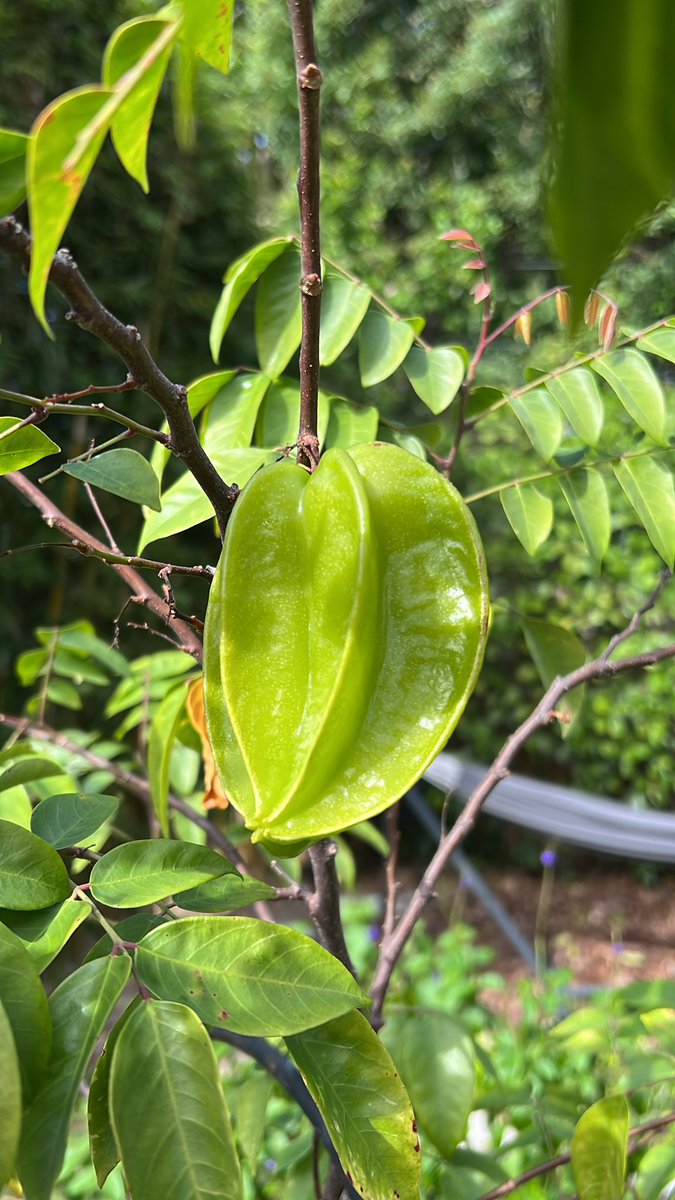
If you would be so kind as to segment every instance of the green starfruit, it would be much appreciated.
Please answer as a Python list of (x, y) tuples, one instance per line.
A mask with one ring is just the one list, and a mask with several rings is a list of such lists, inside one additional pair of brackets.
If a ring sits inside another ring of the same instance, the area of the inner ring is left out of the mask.
[(206, 717), (216, 765), (227, 795), (254, 836), (281, 854), (298, 853), (303, 846), (378, 814), (401, 797), (423, 773), (455, 728), (475, 683), (484, 652), (488, 616), (487, 585), (483, 554), (474, 521), (456, 490), (432, 466), (390, 444), (362, 444), (350, 450), (330, 449), (312, 476), (287, 458), (263, 468), (245, 486), (230, 519), (207, 610), (204, 665)]

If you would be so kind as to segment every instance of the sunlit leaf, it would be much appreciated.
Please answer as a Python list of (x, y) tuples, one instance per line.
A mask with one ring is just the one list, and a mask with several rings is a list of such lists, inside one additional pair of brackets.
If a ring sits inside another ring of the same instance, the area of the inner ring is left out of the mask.
[(651, 354), (655, 354), (671, 363), (675, 363), (675, 329), (667, 327), (655, 330), (639, 339), (636, 344), (637, 349)]
[(12, 417), (0, 417), (0, 476), (15, 471), (20, 470), (48, 456), (59, 452), (60, 447), (40, 429), (33, 425), (17, 428), (15, 432), (8, 432), (20, 424), (20, 419)]
[(251, 1035), (274, 1036), (294, 1033), (365, 1002), (364, 995), (346, 968), (311, 939), (291, 929), (250, 918), (205, 916), (182, 919), (156, 930), (143, 939), (136, 952), (136, 965), (141, 979), (155, 995), (190, 1005), (208, 1025), (225, 1025), (229, 1030)]
[(183, 1005), (152, 1000), (139, 1006), (126, 1022), (115, 1045), (110, 1073), (110, 1110), (115, 1136), (131, 1194), (141, 1200), (215, 1200), (240, 1200), (242, 1193), (239, 1166), (217, 1064), (209, 1036), (196, 1015)]
[(201, 57), (207, 63), (223, 73), (228, 73), (230, 62), (234, 5), (230, 0), (201, 0), (197, 3), (193, 0), (180, 0), (183, 13), (185, 38), (194, 53)]
[(593, 373), (586, 368), (579, 367), (546, 381), (546, 387), (559, 405), (573, 429), (586, 444), (595, 447), (599, 440), (602, 430), (604, 418), (604, 410), (602, 400)]
[(0, 218), (12, 212), (21, 204), (26, 195), (25, 166), (28, 142), (28, 135), (12, 130), (0, 128)]
[[(256, 443), (272, 448), (282, 448), (296, 444), (298, 435), (300, 408), (300, 394), (299, 383), (295, 380), (283, 377), (270, 387), (261, 404), (256, 429)], [(331, 397), (320, 389), (318, 400), (318, 414), (317, 431), (320, 444), (325, 442), (331, 407)]]
[(0, 1077), (2, 1084), (0, 1091), (0, 1192), (4, 1192), (4, 1187), (13, 1174), (19, 1143), (21, 1124), (22, 1094), (18, 1059), (11, 1027), (0, 997)]
[(40, 113), (31, 130), (27, 162), (29, 210), (33, 243), (29, 279), (29, 292), (35, 313), (47, 333), (51, 335), (45, 314), (45, 291), (52, 260), (77, 201), (100, 150), (107, 131), (104, 127), (91, 141), (74, 170), (64, 171), (64, 162), (74, 147), (77, 137), (97, 115), (112, 94), (111, 89), (90, 86), (77, 89), (57, 98)]
[(413, 343), (415, 336), (415, 330), (411, 324), (402, 319), (390, 317), (378, 309), (371, 309), (366, 315), (359, 332), (359, 369), (362, 385), (368, 388), (388, 378), (404, 361)]
[(91, 913), (91, 907), (87, 902), (68, 899), (61, 903), (41, 910), (25, 912), (0, 909), (0, 921), (21, 939), (38, 974), (42, 973), (65, 945), (74, 932)]
[(9, 909), (28, 911), (46, 908), (66, 898), (72, 889), (65, 866), (56, 851), (39, 837), (18, 825), (5, 821), (0, 821), (0, 905)]
[(64, 795), (53, 795), (40, 802), (33, 811), (31, 822), (32, 831), (57, 849), (69, 846), (79, 846), (115, 815), (120, 803), (113, 797), (92, 793), (69, 793)]
[(675, 1139), (671, 1133), (669, 1139), (650, 1146), (640, 1161), (637, 1173), (637, 1194), (640, 1200), (659, 1200), (659, 1197), (668, 1195), (669, 1187), (675, 1179)]
[(528, 554), (533, 557), (551, 533), (553, 519), (553, 505), (551, 500), (542, 494), (533, 486), (528, 483), (502, 489), (500, 499), (507, 518), (514, 532)]
[(614, 467), (615, 475), (652, 543), (672, 571), (675, 560), (675, 491), (672, 474), (654, 458), (649, 455), (625, 459)]
[(621, 1200), (624, 1190), (629, 1119), (628, 1105), (623, 1095), (605, 1097), (593, 1105), (582, 1116), (578, 1122), (571, 1143), (571, 1165), (580, 1200)]
[(95, 863), (90, 876), (91, 893), (98, 902), (114, 908), (131, 908), (144, 906), (234, 871), (233, 866), (224, 858), (211, 849), (193, 844), (158, 838), (147, 840), (138, 840), (115, 847)]
[(271, 263), (264, 272), (257, 286), (255, 312), (255, 330), (257, 354), (262, 371), (272, 379), (278, 379), (300, 345), (302, 326), (300, 280), (300, 261), (295, 249), (290, 249)]
[(435, 415), (446, 410), (458, 393), (465, 373), (465, 361), (461, 354), (453, 347), (435, 347), (428, 350), (414, 345), (404, 361), (404, 369), (413, 388), (418, 396)]
[(552, 459), (560, 444), (563, 432), (563, 423), (559, 408), (545, 388), (541, 387), (525, 393), (521, 396), (511, 396), (510, 405), (534, 448), (547, 461)]
[(665, 401), (660, 383), (648, 361), (642, 354), (632, 349), (616, 350), (596, 360), (593, 364), (594, 370), (606, 380), (632, 418), (647, 435), (661, 445), (667, 445)]
[[(129, 174), (138, 181), (144, 191), (148, 191), (146, 160), (148, 139), (154, 110), (173, 47), (169, 44), (163, 48), (156, 58), (146, 69), (121, 105), (113, 119), (111, 129), (113, 143), (122, 163)], [(167, 32), (168, 22), (154, 17), (140, 17), (124, 23), (115, 30), (106, 47), (103, 60), (103, 84), (112, 88), (148, 53), (159, 37)], [(174, 37), (179, 27), (174, 23)]]
[(287, 251), (293, 239), (287, 238), (274, 238), (251, 249), (230, 265), (224, 277), (225, 285), (212, 319), (210, 331), (210, 348), (214, 362), (218, 361), (222, 341), (227, 328), (245, 296), (258, 279), (276, 259)]
[(611, 534), (611, 515), (605, 479), (600, 472), (580, 469), (559, 478), (559, 483), (587, 549), (597, 567), (599, 567), (609, 546)]
[(53, 1025), (51, 1054), (40, 1089), (25, 1114), (18, 1162), (19, 1174), (26, 1200), (49, 1200), (63, 1161), (72, 1111), (86, 1066), (104, 1027), (130, 973), (130, 959), (126, 956), (104, 958), (80, 967), (55, 989), (49, 1001)]
[[(521, 623), (527, 645), (543, 685), (547, 689), (556, 677), (566, 675), (584, 665), (586, 658), (585, 648), (579, 637), (563, 627), (547, 622), (522, 619)], [(563, 736), (567, 735), (580, 711), (583, 701), (585, 688), (579, 685), (559, 700), (558, 709), (566, 719), (562, 725)]]
[(327, 274), (325, 278), (321, 304), (320, 357), (320, 365), (330, 365), (336, 360), (353, 338), (362, 322), (368, 309), (371, 297), (370, 291), (364, 284), (339, 276)]
[(323, 1116), (342, 1164), (358, 1192), (368, 1200), (416, 1200), (419, 1194), (420, 1148), (413, 1111), (407, 1094), (389, 1055), (365, 1018), (358, 1011), (349, 1013), (286, 1040), (286, 1044)]
[(49, 1057), (52, 1037), (52, 1022), (45, 992), (34, 965), (22, 941), (4, 925), (0, 923), (0, 1000), (11, 1029), (20, 1067), (24, 1104), (28, 1101), (38, 1087)]
[(379, 416), (378, 408), (371, 406), (358, 406), (339, 399), (333, 399), (330, 408), (330, 417), (325, 439), (327, 446), (347, 448), (359, 443), (374, 441), (377, 435)]
[(156, 511), (160, 511), (159, 481), (149, 462), (139, 452), (129, 449), (119, 448), (103, 452), (87, 461), (67, 463), (62, 468), (65, 473), (91, 485), (136, 504), (148, 507)]

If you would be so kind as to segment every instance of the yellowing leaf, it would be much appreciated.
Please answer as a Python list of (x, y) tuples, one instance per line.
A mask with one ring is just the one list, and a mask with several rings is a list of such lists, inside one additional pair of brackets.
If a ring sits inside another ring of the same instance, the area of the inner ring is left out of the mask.
[(203, 805), (205, 809), (217, 808), (222, 809), (229, 807), (229, 801), (224, 791), (216, 769), (213, 753), (206, 726), (204, 703), (204, 694), (203, 677), (194, 682), (188, 691), (186, 705), (189, 720), (199, 735), (202, 745), (206, 789), (203, 801)]

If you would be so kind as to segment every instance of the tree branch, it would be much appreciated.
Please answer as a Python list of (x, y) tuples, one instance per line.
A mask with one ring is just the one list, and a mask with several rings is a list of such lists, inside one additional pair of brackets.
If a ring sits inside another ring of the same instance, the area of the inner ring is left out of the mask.
[[(508, 1181), (483, 1195), (479, 1200), (498, 1200), (502, 1197), (510, 1194), (531, 1180), (551, 1172), (561, 1166), (568, 1164), (571, 1160), (571, 1155), (567, 1153), (558, 1156), (534, 1167), (515, 1178)], [(636, 1141), (646, 1134), (662, 1130), (675, 1122), (675, 1112), (666, 1116), (654, 1119), (629, 1131), (628, 1137), (629, 1142)]]
[[(62, 248), (54, 258), (49, 278), (70, 304), (71, 310), (67, 317), (102, 341), (121, 358), (140, 389), (152, 398), (162, 410), (169, 424), (172, 450), (185, 464), (213, 505), (220, 528), (223, 532), (238, 493), (236, 486), (229, 486), (224, 483), (200, 444), (188, 406), (186, 389), (168, 379), (153, 360), (135, 327), (125, 325), (106, 309), (94, 294), (68, 251)], [(30, 263), (31, 238), (12, 216), (0, 220), (0, 247), (26, 272)]]
[(641, 616), (652, 607), (664, 583), (663, 578), (652, 596), (634, 616), (624, 632), (612, 639), (603, 653), (597, 658), (565, 676), (556, 678), (531, 714), (507, 740), (481, 782), (472, 794), (449, 833), (443, 838), (411, 900), (390, 936), (383, 941), (371, 991), (373, 1002), (371, 1018), (376, 1029), (382, 1024), (382, 1008), (393, 970), (427, 903), (432, 899), (436, 885), (453, 853), (470, 832), (485, 801), (499, 782), (509, 774), (510, 765), (518, 752), (533, 733), (553, 720), (561, 698), (575, 688), (592, 680), (609, 678), (624, 672), (650, 666), (675, 657), (675, 644), (614, 661), (610, 657), (616, 647), (636, 630)]
[(289, 1058), (263, 1038), (246, 1036), (220, 1029), (210, 1029), (210, 1037), (214, 1040), (223, 1042), (240, 1050), (260, 1064), (288, 1093), (297, 1103), (316, 1131), (320, 1140), (328, 1152), (332, 1162), (340, 1171), (342, 1190), (346, 1191), (352, 1200), (362, 1200), (345, 1175), (324, 1121), (299, 1072)]
[(325, 839), (309, 848), (309, 855), (313, 874), (315, 889), (307, 898), (308, 909), (321, 943), (333, 956), (340, 960), (352, 974), (356, 975), (345, 941), (340, 912), (340, 894), (335, 862), (338, 846), (330, 839)]
[(298, 183), (301, 225), (301, 258), (302, 334), (299, 369), (300, 375), (301, 408), (298, 441), (298, 461), (312, 470), (317, 464), (319, 455), (318, 432), (319, 342), (322, 283), (321, 274), (320, 229), (320, 92), (322, 77), (318, 64), (313, 22), (313, 0), (287, 0), (294, 48), (299, 101), (300, 138), (300, 165)]
[[(46, 524), (51, 528), (56, 528), (70, 538), (76, 549), (83, 553), (82, 547), (89, 547), (93, 555), (109, 558), (120, 557), (110, 554), (108, 547), (69, 518), (33, 483), (20, 472), (13, 472), (4, 476), (4, 480), (12, 486), (38, 510)], [(192, 654), (199, 663), (202, 659), (202, 647), (199, 639), (187, 623), (179, 619), (172, 619), (170, 606), (165, 599), (161, 598), (134, 568), (121, 561), (115, 561), (110, 564), (128, 586), (134, 598), (149, 609), (171, 628), (186, 652)]]

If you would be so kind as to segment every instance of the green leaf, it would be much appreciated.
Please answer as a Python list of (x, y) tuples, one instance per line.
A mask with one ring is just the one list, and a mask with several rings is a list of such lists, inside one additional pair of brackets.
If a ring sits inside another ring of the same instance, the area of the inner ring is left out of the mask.
[[(0, 774), (0, 792), (27, 783), (60, 775), (62, 771), (62, 766), (50, 760), (37, 756), (33, 750), (30, 756), (12, 765)], [(17, 747), (13, 747), (13, 756), (16, 756)]]
[(202, 429), (202, 441), (209, 456), (215, 460), (230, 450), (248, 448), (252, 441), (261, 404), (270, 386), (269, 377), (259, 373), (241, 373), (219, 391), (205, 414)]
[(551, 461), (561, 442), (563, 431), (563, 423), (559, 408), (545, 388), (539, 387), (518, 397), (514, 396), (510, 397), (510, 405), (534, 448), (545, 461)]
[(327, 446), (348, 448), (358, 443), (374, 441), (377, 436), (379, 417), (378, 409), (373, 406), (358, 406), (339, 399), (333, 399), (330, 408), (330, 416), (325, 438)]
[(652, 457), (644, 456), (625, 459), (613, 467), (616, 477), (655, 548), (672, 572), (675, 560), (675, 493), (672, 474)]
[(13, 910), (33, 910), (46, 908), (68, 897), (72, 889), (65, 866), (56, 851), (39, 837), (18, 825), (5, 821), (0, 821), (0, 905)]
[(227, 0), (199, 0), (199, 4), (191, 0), (180, 0), (183, 13), (185, 39), (192, 51), (210, 65), (225, 74), (229, 71), (231, 48), (234, 5)]
[(455, 398), (459, 391), (465, 374), (465, 360), (457, 350), (451, 347), (436, 347), (429, 349), (413, 346), (403, 364), (405, 372), (414, 390), (419, 397), (435, 415), (444, 412)]
[(638, 340), (635, 345), (638, 350), (657, 355), (675, 364), (675, 328), (662, 328), (653, 331)]
[(609, 22), (605, 5), (570, 0), (560, 9), (557, 125), (562, 132), (553, 185), (552, 219), (557, 251), (563, 262), (564, 276), (574, 287), (573, 303), (579, 316), (588, 290), (597, 283), (635, 224), (671, 192), (674, 142), (671, 109), (671, 82), (675, 69), (675, 11), (668, 0), (648, 7), (629, 3), (614, 4)]
[(410, 1101), (389, 1055), (365, 1018), (357, 1011), (285, 1040), (286, 1044), (321, 1112), (343, 1166), (358, 1192), (369, 1200), (416, 1200), (419, 1194), (420, 1154), (415, 1121)]
[(255, 311), (255, 330), (257, 354), (262, 371), (272, 379), (279, 377), (300, 345), (302, 326), (300, 280), (300, 260), (293, 246), (270, 264), (262, 275), (257, 289)]
[(351, 341), (361, 324), (369, 307), (371, 296), (370, 290), (363, 284), (337, 275), (327, 274), (325, 278), (321, 307), (320, 352), (320, 364), (324, 366), (332, 364)]
[(276, 893), (274, 888), (252, 877), (243, 877), (233, 874), (218, 879), (181, 893), (179, 901), (180, 908), (190, 911), (208, 913), (220, 912), (247, 907), (259, 901), (275, 898)]
[(31, 230), (33, 241), (29, 279), (29, 293), (36, 316), (47, 333), (52, 336), (45, 314), (45, 294), (51, 263), (74, 208), (103, 143), (107, 131), (104, 127), (89, 143), (75, 168), (65, 172), (63, 165), (78, 136), (97, 115), (112, 94), (108, 88), (90, 86), (76, 89), (56, 99), (41, 112), (32, 127), (27, 158), (28, 192)]
[(0, 819), (8, 821), (29, 829), (32, 810), (32, 806), (26, 790), (21, 784), (15, 787), (4, 789), (0, 794)]
[(242, 301), (256, 281), (279, 256), (287, 252), (292, 242), (291, 238), (281, 237), (272, 239), (251, 249), (230, 265), (224, 277), (225, 285), (212, 319), (210, 331), (210, 348), (214, 362), (218, 362), (223, 337)]
[(195, 127), (194, 84), (197, 67), (197, 61), (185, 39), (183, 30), (176, 44), (173, 61), (172, 99), (174, 131), (179, 148), (184, 151), (193, 150), (195, 145)]
[(560, 486), (588, 551), (596, 566), (599, 567), (609, 546), (611, 535), (611, 516), (605, 479), (598, 470), (589, 470), (579, 469), (559, 478)]
[(115, 847), (95, 863), (90, 876), (91, 893), (98, 902), (114, 908), (134, 908), (150, 904), (234, 871), (233, 865), (213, 850), (193, 844), (159, 839), (138, 840)]
[(514, 532), (528, 554), (534, 556), (547, 539), (551, 531), (553, 522), (553, 505), (551, 500), (539, 492), (534, 486), (527, 484), (517, 484), (512, 487), (507, 487), (500, 492), (500, 499), (507, 518)]
[(624, 1190), (629, 1119), (628, 1105), (623, 1094), (604, 1098), (593, 1105), (585, 1112), (577, 1123), (571, 1143), (571, 1165), (580, 1200), (621, 1200)]
[(255, 1070), (253, 1074), (240, 1085), (235, 1094), (235, 1119), (237, 1140), (254, 1178), (258, 1169), (260, 1151), (265, 1130), (265, 1118), (274, 1083), (273, 1077), (265, 1071)]
[(31, 821), (31, 830), (56, 849), (79, 845), (115, 815), (119, 806), (118, 802), (114, 797), (92, 793), (71, 793), (52, 796), (40, 802), (33, 811)]
[(124, 1026), (114, 1049), (110, 1078), (110, 1110), (116, 1139), (131, 1194), (141, 1200), (240, 1200), (242, 1193), (239, 1166), (215, 1057), (208, 1034), (195, 1014), (183, 1005), (152, 1000), (139, 1006)]
[[(586, 661), (586, 651), (578, 636), (558, 625), (546, 622), (521, 619), (521, 624), (526, 643), (544, 687), (548, 688), (555, 678), (565, 675), (583, 666)], [(567, 721), (562, 727), (563, 736), (567, 736), (582, 706), (585, 688), (581, 685), (562, 697), (557, 707), (567, 717)]]
[(88, 1061), (129, 976), (131, 963), (127, 956), (116, 956), (86, 964), (74, 972), (53, 992), (49, 1002), (53, 1024), (51, 1055), (41, 1087), (25, 1114), (18, 1164), (20, 1177), (26, 1200), (49, 1200), (63, 1161), (72, 1111)]
[[(215, 399), (218, 395), (237, 375), (236, 370), (228, 370), (211, 373), (199, 378), (189, 385), (187, 398), (189, 411), (193, 419), (209, 404)], [(150, 458), (150, 464), (161, 483), (167, 465), (172, 457), (172, 452), (160, 443), (156, 442), (153, 446)], [(162, 432), (169, 433), (168, 421), (162, 424)]]
[(650, 1035), (661, 1043), (662, 1048), (670, 1054), (675, 1056), (675, 1009), (663, 1007), (640, 1014), (640, 1020)]
[(12, 212), (22, 203), (26, 195), (25, 174), (25, 164), (28, 142), (28, 135), (12, 130), (0, 128), (0, 218)]
[[(154, 110), (173, 47), (168, 44), (147, 68), (119, 108), (112, 122), (111, 133), (114, 146), (125, 169), (140, 185), (145, 192), (149, 191), (146, 165), (147, 145)], [(168, 22), (154, 17), (140, 17), (124, 23), (114, 31), (105, 49), (103, 60), (103, 83), (112, 89), (125, 74), (137, 65), (160, 35), (166, 32)]]
[(672, 1183), (675, 1178), (675, 1140), (671, 1134), (669, 1139), (652, 1146), (647, 1150), (640, 1162), (637, 1173), (637, 1194), (640, 1200), (659, 1200), (659, 1197), (668, 1195), (668, 1185)]
[[(165, 915), (158, 915), (146, 912), (138, 912), (119, 921), (114, 926), (117, 937), (127, 942), (136, 943), (153, 929), (165, 923), (169, 918)], [(109, 934), (104, 934), (88, 953), (83, 961), (87, 962), (105, 956), (112, 950), (113, 942)]]
[(411, 324), (399, 318), (393, 318), (377, 309), (371, 309), (367, 314), (361, 326), (359, 334), (359, 369), (361, 382), (364, 387), (370, 387), (388, 378), (404, 361), (414, 341), (415, 331)]
[(597, 446), (602, 430), (604, 419), (604, 408), (595, 378), (587, 368), (579, 367), (546, 381), (546, 388), (559, 405), (573, 429), (586, 444), (593, 447)]
[(606, 380), (636, 424), (659, 445), (668, 445), (664, 396), (658, 379), (647, 359), (633, 348), (615, 351), (593, 362), (594, 370)]
[(4, 1192), (4, 1186), (13, 1175), (19, 1143), (21, 1126), (22, 1094), (18, 1059), (11, 1026), (0, 999), (0, 1077), (2, 1084), (0, 1091), (0, 1192)]
[[(276, 450), (296, 444), (298, 435), (300, 408), (300, 390), (298, 381), (283, 377), (273, 383), (267, 392), (260, 407), (256, 429), (256, 443)], [(331, 407), (331, 397), (320, 389), (318, 399), (318, 435), (320, 444), (324, 443), (329, 422)]]
[(39, 1084), (49, 1057), (52, 1035), (52, 1023), (46, 995), (34, 965), (21, 939), (0, 923), (0, 1000), (11, 1029), (20, 1067), (24, 1103), (28, 1102)]
[(21, 939), (38, 974), (42, 973), (58, 954), (74, 932), (91, 913), (91, 907), (87, 902), (68, 899), (59, 904), (42, 910), (31, 912), (18, 912), (0, 908), (0, 920)]
[(186, 685), (182, 683), (168, 693), (157, 709), (151, 722), (148, 738), (148, 776), (153, 804), (161, 830), (165, 837), (169, 837), (169, 775), (172, 749), (177, 730), (185, 709), (186, 699)]
[(59, 452), (60, 447), (41, 430), (33, 425), (17, 428), (15, 432), (9, 432), (20, 424), (20, 419), (12, 417), (0, 417), (0, 476), (22, 469), (46, 457)]
[[(214, 517), (213, 507), (192, 475), (186, 471), (161, 497), (162, 511), (156, 516), (147, 514), (139, 541), (138, 554), (150, 543), (191, 528)], [(274, 457), (274, 452), (266, 449), (251, 448), (238, 450), (227, 450), (217, 454), (210, 454), (212, 461), (222, 478), (228, 482), (236, 484), (241, 488), (258, 469)]]
[(207, 1025), (225, 1025), (229, 1030), (249, 1035), (277, 1036), (296, 1032), (365, 1002), (364, 995), (346, 968), (313, 941), (291, 929), (272, 925), (250, 917), (204, 917), (180, 919), (150, 933), (135, 952), (138, 975), (150, 990), (164, 999), (177, 1000), (192, 1007)]
[(120, 1157), (111, 1122), (109, 1098), (109, 1088), (111, 1068), (114, 1049), (118, 1039), (127, 1022), (142, 1002), (141, 998), (137, 996), (117, 1021), (110, 1032), (92, 1075), (87, 1102), (87, 1121), (92, 1162), (94, 1166), (98, 1185), (100, 1189), (110, 1173), (120, 1161)]
[(465, 1135), (469, 1114), (472, 1108), (475, 1080), (474, 1054), (471, 1042), (464, 1030), (442, 1011), (419, 1014), (388, 1017), (382, 1039), (399, 1070), (422, 1130), (444, 1157), (450, 1158)]
[(46, 690), (47, 699), (52, 702), (73, 711), (79, 711), (82, 707), (82, 703), (80, 695), (76, 687), (72, 684), (60, 679), (51, 678), (48, 683)]
[(65, 473), (91, 485), (136, 504), (145, 506), (157, 511), (161, 510), (158, 478), (147, 460), (137, 451), (122, 448), (103, 452), (87, 461), (67, 463), (62, 468)]

